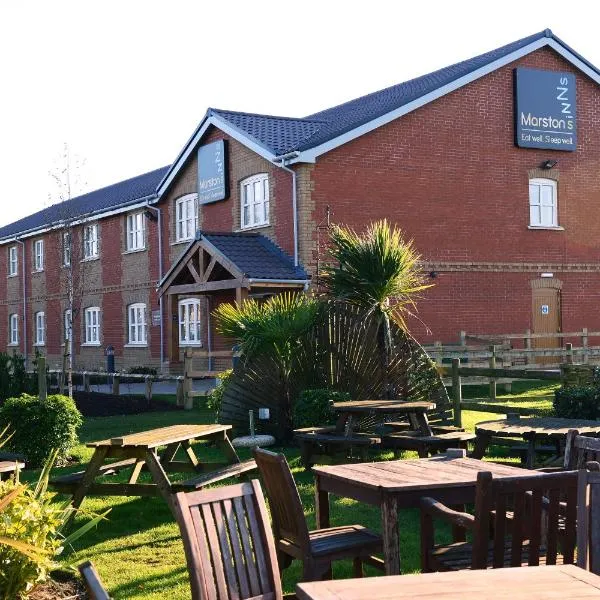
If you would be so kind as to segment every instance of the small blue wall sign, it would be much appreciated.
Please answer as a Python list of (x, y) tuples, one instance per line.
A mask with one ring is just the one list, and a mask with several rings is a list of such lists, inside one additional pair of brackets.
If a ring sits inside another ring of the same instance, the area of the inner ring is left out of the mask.
[(569, 151), (576, 151), (577, 139), (576, 106), (576, 83), (574, 74), (551, 71), (517, 68), (514, 72), (515, 94), (515, 142), (517, 146), (525, 148), (536, 148)]
[(206, 204), (226, 199), (229, 195), (228, 176), (228, 163), (227, 146), (225, 140), (221, 140), (202, 146), (198, 149), (198, 198), (199, 204)]

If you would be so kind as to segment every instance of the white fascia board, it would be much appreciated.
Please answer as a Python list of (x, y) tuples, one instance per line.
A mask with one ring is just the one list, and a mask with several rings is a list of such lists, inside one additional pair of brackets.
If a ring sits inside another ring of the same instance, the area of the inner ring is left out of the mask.
[(211, 125), (219, 129), (268, 161), (272, 161), (276, 156), (255, 140), (226, 121), (218, 116), (213, 114), (206, 119), (198, 128), (195, 133), (190, 139), (176, 160), (172, 168), (167, 175), (162, 181), (157, 189), (158, 201), (160, 200), (182, 168), (195, 150), (200, 141), (207, 130)]
[(53, 223), (47, 226), (22, 232), (5, 238), (0, 239), (0, 246), (14, 242), (18, 239), (20, 240), (38, 236), (45, 233), (94, 221), (98, 221), (108, 217), (133, 211), (146, 207), (155, 196), (150, 196), (145, 199), (138, 202), (103, 212), (99, 212), (89, 213), (73, 220), (67, 219)]
[(306, 163), (314, 163), (319, 156), (378, 128), (474, 81), (545, 46), (549, 46), (564, 58), (595, 81), (600, 84), (600, 75), (594, 70), (562, 45), (551, 38), (544, 37), (531, 43), (526, 46), (427, 94), (399, 108), (360, 126), (344, 134), (313, 148), (303, 151), (295, 158), (289, 161), (289, 165), (297, 162)]

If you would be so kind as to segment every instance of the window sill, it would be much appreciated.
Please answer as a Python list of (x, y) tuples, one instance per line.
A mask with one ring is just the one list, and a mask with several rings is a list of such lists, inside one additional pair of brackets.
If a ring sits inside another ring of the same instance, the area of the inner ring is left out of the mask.
[(36, 274), (43, 273), (44, 271), (44, 269), (34, 269), (32, 272), (32, 274)]
[(532, 225), (528, 226), (529, 231), (530, 230), (547, 230), (564, 231), (565, 229), (564, 227), (560, 226), (533, 226)]
[(83, 343), (82, 342), (81, 347), (100, 347), (102, 343), (98, 342), (94, 342), (92, 343)]
[(180, 240), (176, 240), (176, 241), (170, 243), (170, 246), (182, 245), (183, 244), (188, 244), (192, 241), (195, 240), (195, 237), (191, 237), (189, 238)]
[(45, 343), (34, 343), (33, 346), (36, 347), (45, 347)]
[(234, 233), (238, 233), (242, 232), (255, 230), (269, 228), (267, 227), (271, 227), (271, 223), (264, 223), (266, 224), (255, 225), (246, 227), (242, 227), (238, 229), (234, 230)]
[(19, 343), (17, 342), (15, 343), (10, 343), (6, 345), (9, 347), (18, 347), (19, 345)]
[(146, 251), (147, 249), (146, 247), (142, 247), (144, 248), (126, 250), (122, 252), (123, 255), (132, 254), (133, 254)]
[(124, 345), (124, 348), (147, 348), (149, 344), (145, 343), (128, 343)]
[(9, 274), (8, 273), (7, 278), (16, 278), (18, 277), (18, 273), (14, 273), (16, 274)]
[(203, 347), (202, 342), (192, 343), (185, 343), (179, 342), (179, 346), (180, 348), (193, 347)]
[(100, 258), (99, 255), (95, 255), (97, 256), (88, 257), (81, 259), (81, 263), (97, 261)]
[(72, 267), (71, 266), (70, 262), (69, 264), (62, 264), (61, 267), (62, 268), (64, 269)]

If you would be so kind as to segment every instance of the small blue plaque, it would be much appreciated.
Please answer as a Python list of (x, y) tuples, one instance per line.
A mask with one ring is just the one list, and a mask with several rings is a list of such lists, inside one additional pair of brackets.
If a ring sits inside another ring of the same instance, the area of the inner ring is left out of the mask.
[(228, 160), (226, 143), (223, 139), (203, 146), (198, 149), (198, 200), (199, 204), (206, 204), (226, 199), (229, 193), (228, 184)]

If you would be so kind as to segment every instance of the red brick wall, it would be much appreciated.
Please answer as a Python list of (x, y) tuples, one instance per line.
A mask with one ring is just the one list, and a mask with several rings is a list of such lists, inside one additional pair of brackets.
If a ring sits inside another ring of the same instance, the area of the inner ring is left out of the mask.
[[(542, 49), (319, 158), (313, 172), (315, 215), (323, 214), (327, 203), (333, 210), (332, 220), (361, 230), (368, 222), (386, 217), (401, 227), (427, 261), (513, 263), (501, 273), (441, 273), (433, 290), (428, 290), (419, 305), (421, 318), (430, 326), (432, 334), (421, 339), (456, 339), (460, 329), (484, 333), (521, 331), (531, 325), (531, 294), (529, 280), (540, 277), (535, 265), (586, 263), (597, 263), (600, 256), (600, 178), (596, 175), (600, 156), (600, 93), (598, 86), (549, 49)], [(513, 69), (516, 65), (552, 70), (568, 71), (577, 73), (578, 148), (575, 153), (514, 147), (513, 110)], [(558, 215), (563, 231), (529, 230), (528, 173), (546, 159), (558, 159)], [(563, 330), (581, 325), (598, 328), (600, 323), (594, 299), (600, 289), (599, 273), (569, 275), (552, 270), (563, 282)], [(527, 274), (518, 273), (525, 263), (531, 265)], [(583, 285), (588, 293), (584, 295), (577, 287)]]

